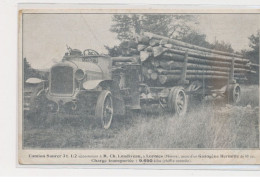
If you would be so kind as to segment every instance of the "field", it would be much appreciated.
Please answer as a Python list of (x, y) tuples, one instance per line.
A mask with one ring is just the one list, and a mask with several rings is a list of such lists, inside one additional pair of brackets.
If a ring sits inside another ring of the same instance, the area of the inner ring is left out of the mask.
[(213, 100), (209, 98), (200, 103), (190, 105), (189, 110), (187, 115), (183, 117), (172, 116), (157, 106), (152, 106), (146, 107), (139, 113), (128, 114), (127, 118), (116, 119), (113, 123), (111, 128), (107, 130), (98, 128), (91, 120), (71, 119), (65, 118), (55, 119), (49, 119), (46, 123), (38, 125), (33, 125), (29, 120), (24, 120), (24, 129), (23, 144), (25, 148), (33, 148), (37, 149), (44, 148), (81, 148), (85, 149), (100, 148), (132, 149), (141, 148), (149, 149), (162, 148), (255, 148), (259, 147), (259, 102), (258, 86), (242, 86), (241, 100), (237, 106), (226, 105), (221, 99)]

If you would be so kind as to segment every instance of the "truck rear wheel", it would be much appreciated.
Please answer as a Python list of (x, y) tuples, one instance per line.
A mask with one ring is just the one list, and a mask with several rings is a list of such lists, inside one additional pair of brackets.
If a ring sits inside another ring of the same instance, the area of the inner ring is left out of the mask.
[(110, 91), (106, 90), (103, 90), (98, 97), (95, 112), (95, 117), (97, 121), (97, 123), (101, 124), (104, 129), (108, 129), (111, 125), (113, 118), (113, 104), (112, 95)]
[(187, 108), (187, 98), (183, 87), (175, 87), (171, 88), (168, 98), (168, 107), (170, 111), (180, 116), (186, 114)]

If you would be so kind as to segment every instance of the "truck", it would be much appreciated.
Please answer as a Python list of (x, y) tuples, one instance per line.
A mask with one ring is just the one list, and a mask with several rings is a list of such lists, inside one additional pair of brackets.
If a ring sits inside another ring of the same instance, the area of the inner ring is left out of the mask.
[[(37, 122), (44, 122), (49, 114), (54, 115), (61, 114), (71, 116), (79, 116), (94, 117), (95, 122), (102, 128), (109, 129), (115, 116), (124, 116), (127, 110), (137, 111), (141, 109), (144, 104), (155, 104), (159, 105), (164, 109), (175, 115), (182, 116), (186, 114), (189, 101), (189, 95), (201, 99), (206, 96), (220, 97), (225, 97), (229, 103), (236, 104), (240, 101), (241, 90), (236, 77), (246, 72), (252, 72), (247, 67), (249, 62), (240, 56), (228, 55), (217, 51), (209, 54), (200, 54), (209, 50), (197, 49), (201, 47), (192, 47), (188, 44), (180, 46), (180, 42), (167, 38), (149, 34), (138, 38), (135, 44), (129, 43), (130, 50), (138, 54), (129, 56), (128, 52), (122, 56), (114, 57), (98, 53), (95, 50), (87, 49), (83, 51), (69, 48), (60, 62), (52, 66), (49, 71), (48, 79), (34, 78), (27, 79), (24, 85), (24, 94), (23, 98), (24, 110), (24, 114), (29, 120)], [(213, 59), (220, 59), (219, 64)]]

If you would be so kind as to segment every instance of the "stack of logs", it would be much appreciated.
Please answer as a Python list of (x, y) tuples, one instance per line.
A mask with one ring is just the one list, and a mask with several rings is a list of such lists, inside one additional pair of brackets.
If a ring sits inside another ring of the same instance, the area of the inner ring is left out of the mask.
[[(181, 41), (146, 32), (143, 35), (136, 38), (135, 44), (128, 44), (130, 45), (135, 45), (136, 47), (135, 55), (138, 55), (142, 64), (142, 71), (144, 79), (147, 82), (162, 85), (173, 82), (184, 82), (196, 80), (219, 80), (226, 81), (235, 79), (246, 80), (246, 73), (257, 73), (251, 69), (249, 60), (242, 57), (242, 55), (231, 53), (214, 50), (190, 44)], [(132, 46), (131, 51), (135, 50), (133, 46)]]

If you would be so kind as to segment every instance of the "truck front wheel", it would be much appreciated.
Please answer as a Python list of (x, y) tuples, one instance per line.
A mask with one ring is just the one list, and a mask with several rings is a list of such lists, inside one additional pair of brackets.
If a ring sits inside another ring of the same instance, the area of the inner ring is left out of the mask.
[(101, 92), (98, 97), (95, 112), (95, 117), (98, 123), (101, 124), (104, 129), (108, 129), (111, 125), (113, 118), (113, 104), (112, 95), (110, 91), (106, 90), (105, 90)]

